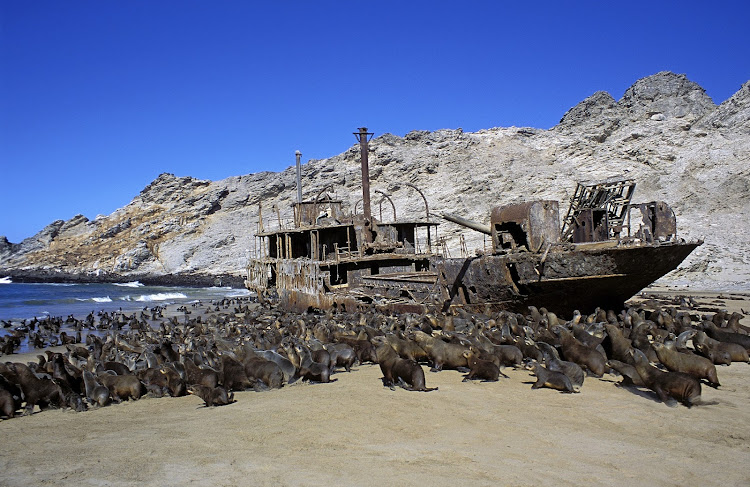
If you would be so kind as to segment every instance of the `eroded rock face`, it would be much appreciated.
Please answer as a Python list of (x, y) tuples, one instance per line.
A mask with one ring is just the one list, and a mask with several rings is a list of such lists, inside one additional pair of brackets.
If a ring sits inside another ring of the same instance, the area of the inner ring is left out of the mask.
[[(678, 217), (678, 234), (685, 238), (704, 238), (706, 243), (663, 282), (690, 284), (692, 288), (746, 288), (750, 278), (750, 241), (743, 232), (750, 218), (750, 82), (744, 84), (737, 93), (717, 107), (700, 86), (677, 74), (664, 72), (636, 81), (617, 102), (607, 92), (597, 92), (569, 110), (557, 126), (549, 130), (529, 128), (494, 128), (466, 134), (463, 130), (413, 131), (402, 137), (384, 133), (371, 142), (370, 166), (374, 216), (390, 219), (393, 211), (387, 201), (382, 204), (375, 188), (389, 194), (397, 207), (397, 218), (426, 214), (422, 198), (404, 182), (414, 183), (424, 191), (432, 213), (447, 211), (487, 223), (492, 206), (519, 200), (539, 198), (558, 199), (563, 212), (577, 182), (624, 175), (637, 180), (635, 202), (663, 200), (673, 205)], [(56, 221), (17, 245), (0, 237), (0, 275), (38, 276), (50, 280), (74, 277), (84, 280), (137, 280), (205, 284), (237, 276), (232, 283), (239, 284), (248, 256), (255, 248), (259, 202), (263, 202), (263, 219), (266, 230), (292, 219), (291, 205), (296, 198), (295, 169), (290, 167), (280, 173), (265, 172), (212, 181), (161, 174), (126, 206), (109, 215), (90, 220), (80, 215), (68, 221)], [(312, 199), (331, 184), (350, 210), (361, 197), (359, 147), (355, 146), (332, 158), (310, 161), (303, 166), (304, 197)], [(446, 237), (452, 255), (459, 255), (459, 234), (464, 232), (469, 249), (483, 246), (483, 235), (447, 223), (440, 225), (439, 236)]]

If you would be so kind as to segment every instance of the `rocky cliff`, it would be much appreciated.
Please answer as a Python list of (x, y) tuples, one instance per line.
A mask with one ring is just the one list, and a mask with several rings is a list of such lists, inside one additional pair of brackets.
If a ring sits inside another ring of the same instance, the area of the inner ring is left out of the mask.
[[(663, 279), (664, 283), (689, 285), (695, 289), (747, 289), (750, 281), (750, 241), (745, 234), (750, 225), (750, 82), (744, 84), (736, 94), (717, 106), (700, 86), (680, 74), (661, 72), (635, 82), (618, 102), (606, 92), (596, 92), (565, 113), (558, 125), (549, 130), (530, 128), (493, 128), (465, 134), (461, 129), (411, 132), (401, 138), (387, 133), (371, 141), (370, 167), (372, 187), (390, 194), (398, 209), (397, 217), (425, 212), (421, 197), (403, 182), (413, 183), (423, 189), (433, 212), (444, 210), (487, 223), (491, 206), (527, 198), (560, 199), (562, 211), (579, 180), (595, 180), (623, 174), (638, 181), (634, 202), (661, 200), (671, 203), (678, 217), (678, 234), (687, 239), (703, 238), (706, 242), (676, 271)], [(292, 166), (279, 174), (267, 172), (211, 181), (162, 174), (125, 207), (92, 221), (80, 215), (69, 220), (53, 222), (33, 237), (15, 245), (0, 236), (0, 275), (51, 280), (142, 280), (147, 282), (212, 283), (239, 283), (248, 255), (254, 251), (259, 202), (263, 202), (265, 224), (291, 218), (291, 204), (296, 197), (295, 172)], [(311, 160), (303, 166), (304, 197), (311, 198), (328, 186), (351, 207), (361, 196), (358, 145), (329, 159)], [(439, 231), (456, 255), (460, 233), (465, 233), (468, 247), (481, 246), (483, 237), (446, 222)], [(373, 212), (379, 215), (378, 195), (373, 191)], [(389, 203), (384, 216), (392, 213)]]

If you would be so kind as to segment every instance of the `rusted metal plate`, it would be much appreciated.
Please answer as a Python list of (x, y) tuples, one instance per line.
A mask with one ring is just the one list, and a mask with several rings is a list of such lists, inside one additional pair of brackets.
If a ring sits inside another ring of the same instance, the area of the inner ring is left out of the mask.
[(491, 214), (491, 227), (495, 252), (518, 247), (524, 247), (528, 250), (534, 252), (541, 251), (546, 244), (554, 244), (559, 242), (560, 234), (559, 211), (559, 202), (551, 200), (536, 200), (528, 202), (494, 207)]

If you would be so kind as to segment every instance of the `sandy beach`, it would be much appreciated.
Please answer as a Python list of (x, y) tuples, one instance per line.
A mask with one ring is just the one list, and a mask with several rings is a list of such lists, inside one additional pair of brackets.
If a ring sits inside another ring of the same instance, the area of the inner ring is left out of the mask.
[[(47, 411), (0, 422), (0, 486), (40, 485), (113, 486), (142, 485), (464, 485), (706, 485), (747, 486), (750, 450), (750, 365), (742, 363), (719, 367), (720, 389), (703, 386), (703, 404), (690, 408), (664, 405), (650, 391), (616, 386), (619, 377), (607, 374), (601, 379), (587, 377), (580, 394), (564, 394), (549, 389), (531, 390), (535, 378), (526, 370), (504, 369), (510, 377), (494, 383), (464, 382), (457, 371), (426, 372), (427, 386), (440, 388), (429, 394), (384, 388), (378, 365), (359, 365), (349, 373), (337, 372), (329, 384), (294, 383), (276, 391), (235, 393), (235, 404), (207, 409), (197, 396), (148, 398), (78, 413), (68, 410)], [(750, 309), (747, 293), (695, 295), (699, 305)], [(35, 354), (3, 356), (2, 360), (35, 361)]]

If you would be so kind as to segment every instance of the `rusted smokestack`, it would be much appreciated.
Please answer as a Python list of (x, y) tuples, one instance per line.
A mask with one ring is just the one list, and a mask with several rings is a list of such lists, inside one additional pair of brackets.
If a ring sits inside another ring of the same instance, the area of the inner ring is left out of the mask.
[[(360, 143), (361, 157), (362, 186), (363, 194), (363, 206), (364, 218), (367, 224), (372, 225), (370, 195), (369, 166), (368, 168), (368, 143), (373, 134), (374, 133), (368, 133), (366, 127), (360, 127), (358, 132), (354, 134)], [(367, 235), (369, 241), (372, 235)]]
[(296, 171), (297, 193), (297, 202), (301, 204), (303, 200), (302, 199), (301, 176), (301, 153), (298, 149), (296, 152), (295, 150), (296, 160)]

